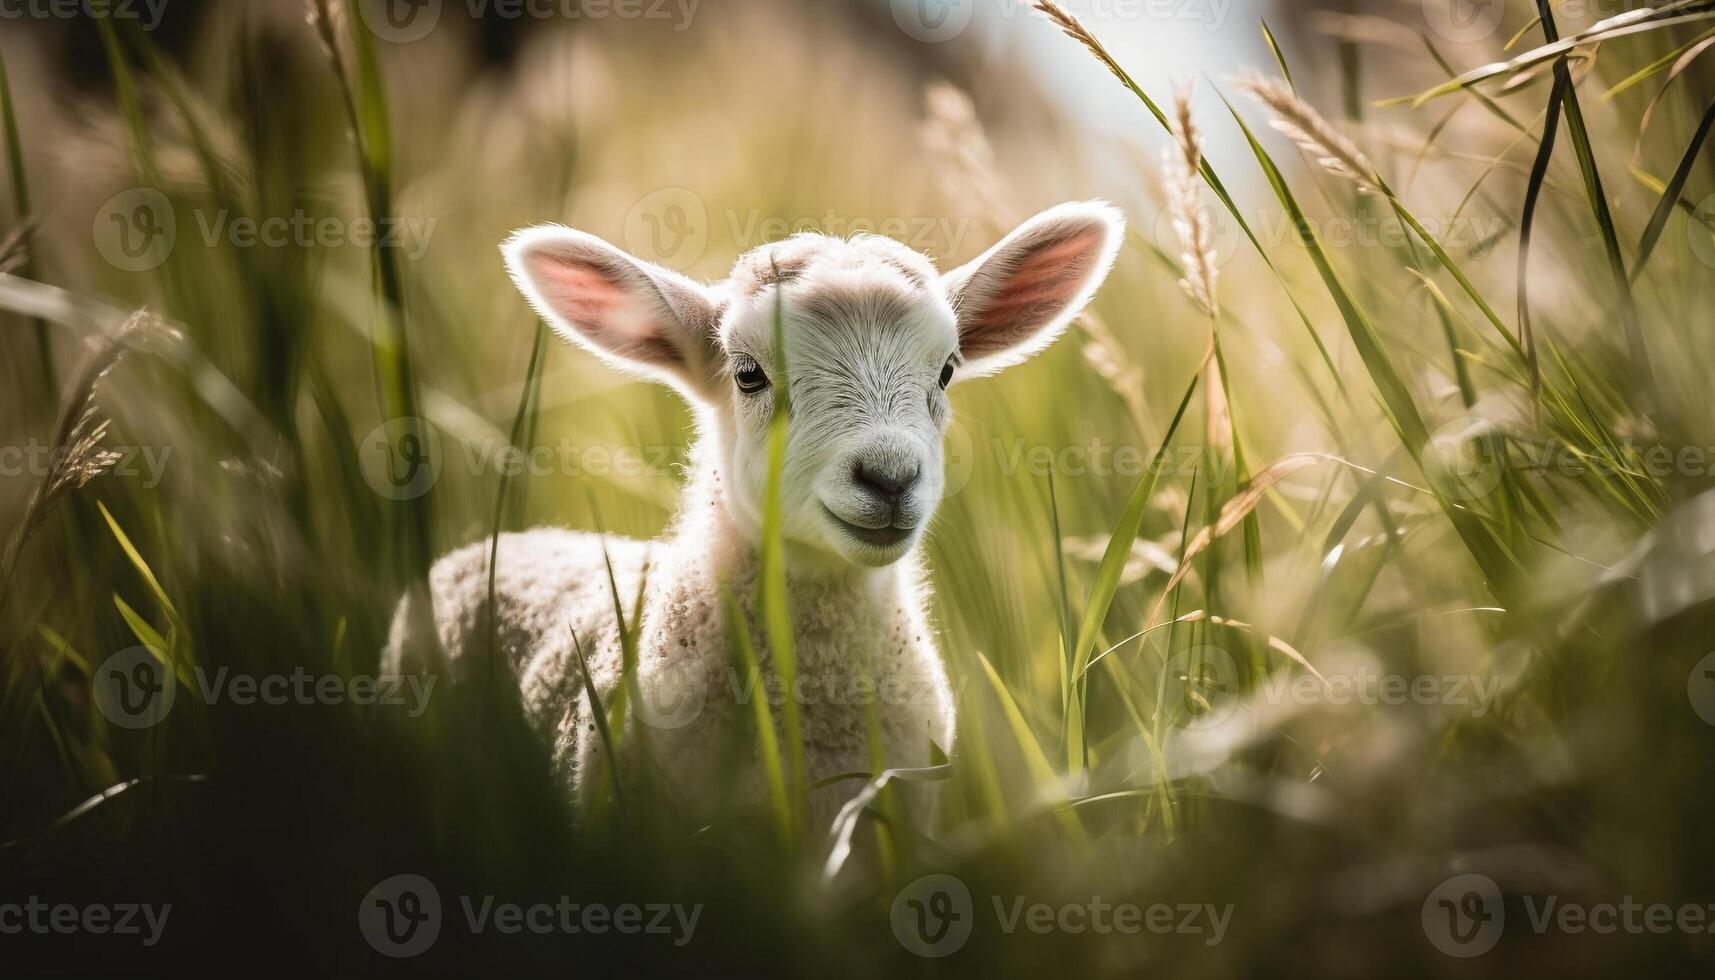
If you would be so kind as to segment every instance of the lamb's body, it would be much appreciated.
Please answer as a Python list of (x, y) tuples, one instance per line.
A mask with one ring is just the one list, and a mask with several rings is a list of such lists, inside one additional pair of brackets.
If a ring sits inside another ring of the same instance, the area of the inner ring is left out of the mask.
[[(710, 287), (629, 256), (592, 236), (551, 225), (522, 232), (504, 247), (518, 287), (555, 331), (612, 362), (673, 385), (698, 412), (697, 462), (679, 517), (662, 541), (640, 543), (550, 529), (509, 535), (500, 540), (494, 578), (495, 630), (488, 615), (490, 545), (486, 540), (441, 559), (430, 572), (431, 617), (415, 597), (400, 603), (386, 661), (393, 671), (433, 668), (443, 651), (455, 678), (476, 668), (510, 668), (531, 719), (552, 743), (555, 765), (578, 798), (597, 790), (604, 746), (580, 665), (603, 706), (613, 704), (623, 679), (620, 610), (629, 618), (639, 595), (636, 725), (619, 737), (618, 777), (657, 786), (675, 807), (692, 815), (763, 795), (754, 698), (797, 704), (806, 779), (929, 764), (933, 745), (952, 750), (955, 707), (927, 623), (918, 548), (944, 487), (942, 439), (952, 416), (947, 390), (958, 376), (981, 377), (1024, 359), (1053, 341), (1104, 278), (1118, 248), (1122, 222), (1109, 207), (1092, 204), (1057, 207), (1033, 218), (979, 259), (942, 276), (925, 256), (887, 238), (802, 235), (746, 253), (726, 281)], [(778, 504), (798, 683), (783, 691), (758, 613), (762, 515), (771, 503)], [(844, 779), (810, 794), (807, 813), (820, 826), (862, 784)], [(763, 685), (754, 689), (731, 653), (729, 625), (756, 650)], [(776, 425), (784, 421), (787, 441), (777, 470), (770, 462)], [(728, 594), (743, 623), (725, 623)], [(773, 723), (790, 749), (781, 709)], [(502, 664), (485, 659), (495, 636)]]
[[(574, 632), (603, 705), (612, 704), (621, 680), (622, 654), (608, 560), (628, 618), (643, 588), (638, 654), (645, 737), (622, 739), (622, 746), (648, 745), (648, 757), (622, 749), (620, 779), (636, 778), (641, 765), (675, 808), (692, 816), (718, 800), (761, 801), (763, 791), (749, 697), (769, 697), (781, 738), (780, 690), (757, 609), (759, 556), (734, 530), (712, 473), (695, 479), (677, 521), (664, 539), (645, 542), (549, 528), (502, 535), (494, 587), (500, 625), (498, 649), (518, 680), (527, 715), (548, 741), (560, 776), (578, 798), (586, 798), (603, 750), (582, 680)], [(931, 742), (951, 752), (955, 714), (947, 679), (927, 626), (914, 562), (879, 569), (853, 568), (838, 574), (794, 574), (789, 582), (807, 779), (871, 770), (867, 715), (874, 714), (887, 767), (928, 766)], [(481, 665), (491, 642), (487, 617), (489, 542), (486, 538), (437, 560), (429, 576), (436, 632), (455, 679)], [(733, 659), (719, 597), (723, 583), (737, 602), (762, 665), (763, 690), (752, 690)], [(411, 631), (417, 612), (407, 599), (395, 615), (385, 666), (395, 670), (423, 669), (430, 647)], [(849, 780), (812, 792), (807, 805), (812, 824), (823, 826), (861, 784)]]

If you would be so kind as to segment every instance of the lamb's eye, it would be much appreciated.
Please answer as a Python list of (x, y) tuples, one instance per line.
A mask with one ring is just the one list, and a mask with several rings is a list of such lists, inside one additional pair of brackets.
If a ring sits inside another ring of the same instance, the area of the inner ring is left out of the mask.
[(954, 365), (951, 359), (942, 368), (939, 378), (939, 386), (943, 391), (947, 388), (951, 381), (954, 373)]
[(767, 388), (770, 383), (768, 377), (759, 364), (747, 358), (738, 362), (734, 375), (737, 387), (743, 394), (755, 394)]

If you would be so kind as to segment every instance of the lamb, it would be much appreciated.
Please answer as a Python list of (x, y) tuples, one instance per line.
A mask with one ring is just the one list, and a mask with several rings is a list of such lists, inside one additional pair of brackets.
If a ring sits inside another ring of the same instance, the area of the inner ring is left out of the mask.
[[(802, 738), (808, 780), (871, 768), (868, 715), (874, 714), (888, 767), (920, 767), (954, 746), (955, 706), (927, 617), (927, 586), (916, 550), (943, 492), (943, 433), (950, 420), (949, 387), (1023, 361), (1053, 343), (1105, 279), (1121, 243), (1123, 219), (1104, 202), (1062, 204), (1031, 218), (976, 260), (943, 276), (923, 254), (885, 237), (803, 234), (748, 251), (720, 284), (706, 285), (633, 257), (591, 235), (553, 224), (520, 231), (502, 246), (517, 288), (556, 333), (617, 367), (674, 387), (695, 408), (697, 435), (682, 507), (663, 539), (646, 543), (547, 527), (501, 536), (494, 578), (495, 623), (488, 617), (490, 540), (485, 539), (437, 560), (429, 576), (429, 596), (407, 594), (396, 609), (383, 667), (393, 672), (434, 669), (443, 655), (455, 678), (469, 674), (493, 648), (515, 675), (527, 714), (551, 744), (556, 773), (575, 799), (584, 800), (606, 780), (603, 747), (584, 681), (609, 705), (622, 681), (622, 648), (608, 563), (630, 620), (633, 597), (641, 595), (636, 675), (647, 739), (620, 738), (619, 782), (651, 775), (672, 809), (695, 815), (735, 793), (760, 801), (765, 793), (746, 690), (733, 666), (723, 609), (737, 608), (767, 680), (776, 680), (760, 613), (760, 543), (768, 476), (768, 431), (777, 386), (776, 309), (782, 320), (789, 414), (781, 496), (788, 590), (798, 667)], [(858, 785), (846, 780), (811, 792), (805, 806), (812, 825), (825, 825)], [(737, 759), (742, 776), (734, 786), (725, 763)]]

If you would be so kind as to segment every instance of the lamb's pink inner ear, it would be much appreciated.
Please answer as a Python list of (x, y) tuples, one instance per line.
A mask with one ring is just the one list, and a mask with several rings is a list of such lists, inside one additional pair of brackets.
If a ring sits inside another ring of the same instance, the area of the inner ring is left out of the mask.
[(571, 328), (580, 332), (587, 341), (619, 357), (662, 366), (682, 362), (681, 353), (665, 334), (663, 319), (668, 313), (659, 302), (652, 302), (639, 293), (646, 284), (626, 281), (638, 277), (628, 270), (608, 267), (585, 258), (572, 259), (540, 252), (529, 259), (531, 275), (546, 302)]
[(1060, 316), (1086, 286), (1092, 266), (1100, 253), (1104, 232), (1100, 228), (1082, 229), (1027, 249), (994, 282), (982, 281), (990, 272), (984, 268), (971, 283), (966, 307), (961, 311), (961, 353), (972, 359), (998, 354), (1025, 342), (1046, 324)]

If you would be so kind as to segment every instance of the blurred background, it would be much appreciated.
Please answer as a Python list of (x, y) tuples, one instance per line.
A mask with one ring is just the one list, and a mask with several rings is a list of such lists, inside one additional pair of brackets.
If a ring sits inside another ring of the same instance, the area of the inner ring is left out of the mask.
[[(1715, 917), (1707, 759), (1715, 734), (1712, 358), (1715, 183), (1709, 156), (1711, 3), (1438, 1), (1071, 0), (1057, 19), (1020, 0), (391, 0), (377, 1), (0, 3), (6, 156), (0, 194), (0, 631), (0, 901), (173, 904), (159, 944), (49, 929), (0, 936), (25, 976), (232, 966), (445, 973), (479, 964), (520, 974), (594, 967), (860, 975), (890, 971), (1179, 976), (1586, 973), (1707, 966)], [(929, 835), (890, 820), (887, 790), (853, 833), (880, 857), (830, 874), (825, 845), (778, 846), (758, 811), (685, 838), (638, 811), (574, 814), (548, 780), (544, 750), (503, 693), (438, 687), (420, 711), (347, 703), (242, 704), (197, 693), (207, 675), (372, 677), (392, 605), (434, 556), (502, 530), (554, 524), (647, 538), (667, 526), (682, 482), (691, 416), (670, 391), (626, 379), (545, 335), (504, 273), (496, 246), (516, 227), (559, 220), (686, 274), (717, 281), (743, 251), (799, 231), (887, 233), (952, 268), (1043, 207), (1096, 197), (1127, 213), (1127, 247), (1088, 316), (1041, 358), (956, 393), (947, 497), (925, 550), (939, 640), (960, 701), (960, 733)], [(683, 947), (635, 936), (465, 934), (454, 895), (702, 904), (703, 926)], [(402, 872), (434, 882), (448, 919), (428, 951), (401, 959), (371, 938), (357, 910)], [(1142, 933), (1017, 925), (1016, 903), (1226, 909)], [(100, 676), (127, 656), (165, 667), (177, 697), (143, 725), (119, 721)], [(1212, 180), (1173, 190), (1175, 92), (1185, 86)], [(964, 912), (968, 936), (926, 947), (909, 902)], [(1668, 926), (1588, 927), (1628, 903), (1668, 909)], [(1201, 274), (1219, 299), (1213, 315), (1181, 287)], [(1246, 94), (1250, 72), (1279, 82), (1273, 102)], [(1207, 230), (1207, 263), (1183, 239), (1193, 218)]]

